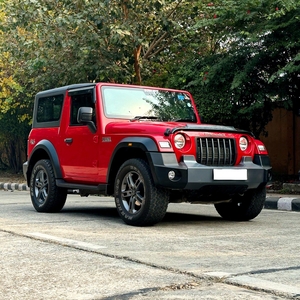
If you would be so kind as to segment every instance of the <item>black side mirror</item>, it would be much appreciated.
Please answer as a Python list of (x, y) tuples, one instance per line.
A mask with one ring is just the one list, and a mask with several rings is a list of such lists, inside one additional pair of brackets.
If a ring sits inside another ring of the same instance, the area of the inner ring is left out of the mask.
[(93, 109), (90, 107), (80, 107), (78, 111), (77, 118), (77, 122), (80, 124), (87, 125), (93, 134), (94, 133), (96, 132), (96, 128), (95, 124), (92, 120), (93, 116)]

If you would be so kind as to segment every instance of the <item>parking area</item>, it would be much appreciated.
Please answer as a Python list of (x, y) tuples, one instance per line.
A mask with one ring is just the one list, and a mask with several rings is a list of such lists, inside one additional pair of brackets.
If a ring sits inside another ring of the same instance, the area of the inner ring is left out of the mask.
[(300, 297), (300, 285), (298, 280), (300, 273), (298, 245), (299, 241), (298, 229), (294, 226), (298, 221), (299, 213), (291, 211), (269, 210), (264, 209), (257, 218), (249, 222), (230, 222), (222, 220), (211, 205), (170, 204), (164, 221), (152, 227), (133, 227), (124, 224), (118, 215), (112, 198), (96, 197), (81, 198), (77, 195), (69, 195), (66, 205), (61, 213), (53, 214), (37, 213), (32, 207), (28, 193), (24, 191), (0, 191), (0, 217), (1, 263), (2, 267), (0, 294), (3, 299), (21, 299), (16, 296), (21, 294), (23, 299), (48, 299), (94, 299), (232, 299), (285, 299)]

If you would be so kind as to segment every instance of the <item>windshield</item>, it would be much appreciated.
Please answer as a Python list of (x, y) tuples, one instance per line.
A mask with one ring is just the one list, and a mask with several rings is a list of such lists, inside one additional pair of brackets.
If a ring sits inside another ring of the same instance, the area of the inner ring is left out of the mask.
[(146, 119), (166, 121), (178, 121), (197, 122), (191, 100), (186, 93), (180, 92), (165, 91), (153, 89), (122, 87), (104, 86), (102, 89), (102, 93), (105, 115), (110, 118), (121, 118), (138, 120), (139, 119)]

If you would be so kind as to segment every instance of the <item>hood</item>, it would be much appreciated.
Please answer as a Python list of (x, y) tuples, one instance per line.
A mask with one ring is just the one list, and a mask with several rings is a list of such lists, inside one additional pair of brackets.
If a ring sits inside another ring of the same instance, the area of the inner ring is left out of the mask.
[(186, 123), (170, 122), (145, 121), (137, 121), (133, 122), (127, 121), (123, 122), (124, 121), (112, 122), (106, 125), (105, 133), (108, 134), (131, 134), (129, 133), (136, 134), (152, 134), (150, 133), (163, 135), (168, 130), (174, 130), (178, 127), (178, 130), (183, 130), (187, 125)]
[[(248, 134), (252, 136), (255, 136), (251, 132), (235, 128), (236, 127), (219, 125), (205, 124), (195, 124), (197, 125), (186, 124), (186, 125), (183, 130), (188, 131), (198, 131), (205, 132), (203, 131), (210, 132), (220, 132), (237, 133), (241, 133)], [(182, 128), (174, 128), (174, 129), (170, 131), (170, 133), (174, 133), (179, 130), (182, 130)]]
[(105, 130), (106, 134), (126, 134), (130, 133), (135, 134), (147, 134), (151, 133), (156, 134), (168, 136), (168, 135), (173, 134), (178, 131), (187, 131), (210, 132), (218, 132), (241, 133), (248, 134), (252, 136), (254, 135), (252, 133), (244, 130), (240, 130), (230, 126), (215, 125), (209, 124), (195, 124), (180, 122), (158, 122), (150, 121), (122, 122), (112, 122), (107, 125)]

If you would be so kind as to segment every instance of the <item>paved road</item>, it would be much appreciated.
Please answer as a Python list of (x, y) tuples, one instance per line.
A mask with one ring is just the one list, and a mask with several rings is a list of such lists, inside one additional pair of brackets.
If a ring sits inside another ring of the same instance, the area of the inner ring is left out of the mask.
[(125, 225), (118, 216), (112, 198), (104, 198), (94, 197), (82, 198), (76, 195), (69, 195), (66, 205), (60, 214), (46, 214), (34, 212), (27, 191), (0, 191), (0, 299), (7, 299), (148, 299), (296, 299), (300, 299), (300, 257), (299, 212), (289, 211), (265, 210), (252, 222), (228, 222), (221, 219), (212, 206), (183, 204), (171, 204), (164, 221), (152, 227), (139, 228)]

